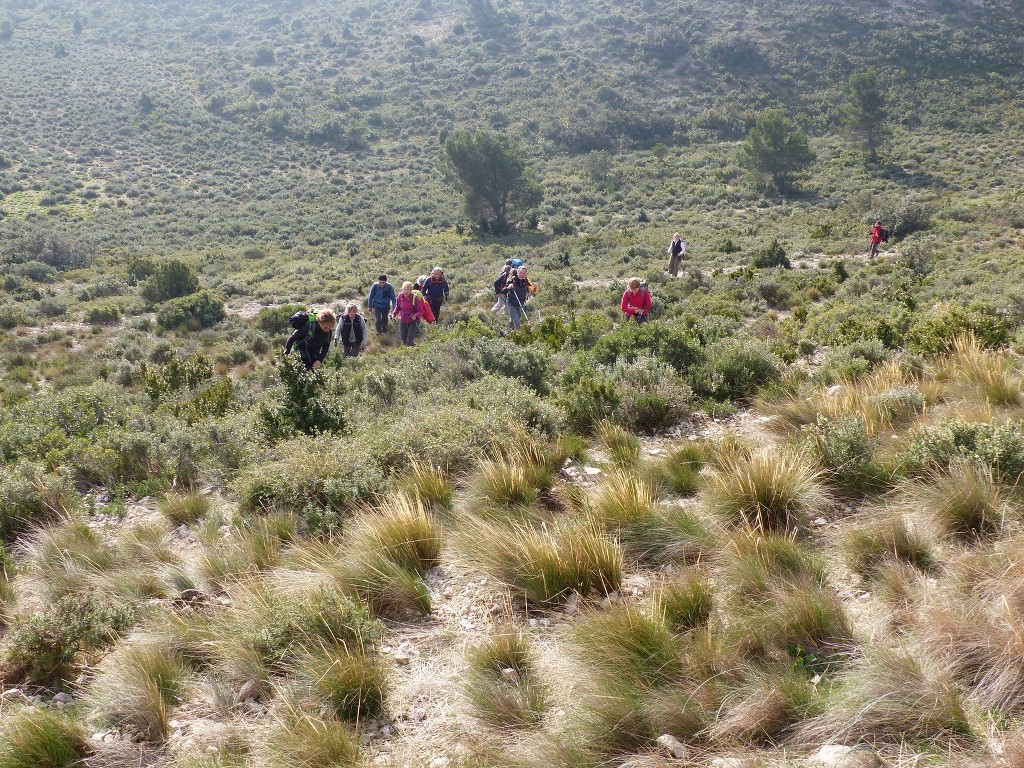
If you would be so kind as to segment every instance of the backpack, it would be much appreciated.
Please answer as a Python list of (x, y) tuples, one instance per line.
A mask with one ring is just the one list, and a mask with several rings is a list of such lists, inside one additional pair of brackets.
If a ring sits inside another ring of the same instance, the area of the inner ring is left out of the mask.
[(310, 310), (302, 311), (301, 310), (294, 313), (289, 319), (289, 324), (293, 329), (298, 330), (308, 325), (311, 325), (317, 321), (317, 315), (315, 311)]
[(495, 294), (501, 294), (504, 289), (511, 272), (502, 272), (493, 283), (493, 287)]
[(882, 242), (888, 243), (890, 236), (890, 232), (886, 229), (882, 228), (880, 232)]

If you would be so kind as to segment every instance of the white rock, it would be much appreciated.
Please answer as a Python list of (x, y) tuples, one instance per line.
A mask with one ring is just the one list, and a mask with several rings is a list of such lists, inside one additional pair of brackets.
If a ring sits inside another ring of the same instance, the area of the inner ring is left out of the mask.
[(838, 384), (830, 386), (826, 390), (826, 394), (830, 396), (835, 396), (844, 392), (846, 388), (842, 384)]
[(91, 735), (90, 740), (97, 742), (101, 742), (105, 739), (106, 734), (102, 732), (98, 732)]
[(710, 768), (750, 768), (750, 762), (744, 759), (733, 757), (719, 757), (713, 759), (709, 764)]
[(51, 701), (56, 704), (70, 705), (74, 703), (74, 697), (66, 692), (59, 692), (53, 696)]
[(417, 707), (411, 710), (409, 719), (418, 722), (423, 721), (426, 717), (426, 712), (425, 708), (421, 707)]
[(677, 759), (686, 759), (689, 755), (689, 751), (685, 745), (672, 735), (668, 734), (663, 734), (657, 738), (657, 744), (670, 754), (673, 757)]
[(241, 704), (258, 698), (260, 691), (260, 682), (252, 679), (242, 685), (238, 695), (238, 700)]
[(843, 745), (823, 745), (814, 756), (813, 759), (820, 762), (834, 763), (843, 760), (853, 751), (851, 747)]
[(448, 765), (450, 761), (447, 757), (442, 756), (433, 759), (430, 764), (431, 768), (444, 768)]
[(579, 598), (577, 593), (573, 592), (566, 601), (563, 609), (566, 614), (571, 616), (577, 614), (579, 607)]
[(598, 468), (590, 466), (586, 466), (588, 467), (584, 467), (584, 473), (589, 476), (596, 476), (601, 474), (602, 470)]

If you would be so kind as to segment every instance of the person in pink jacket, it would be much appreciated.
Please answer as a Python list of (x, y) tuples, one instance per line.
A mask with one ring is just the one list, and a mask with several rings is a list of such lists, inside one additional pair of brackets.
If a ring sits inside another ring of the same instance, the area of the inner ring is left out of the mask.
[(397, 297), (395, 309), (392, 313), (392, 318), (398, 317), (400, 324), (400, 336), (405, 346), (413, 346), (419, 329), (419, 321), (423, 314), (424, 301), (421, 296), (413, 291), (413, 283), (405, 281)]
[(632, 279), (622, 296), (621, 307), (622, 312), (626, 314), (627, 318), (632, 318), (639, 324), (647, 321), (652, 305), (652, 299), (648, 288), (638, 279)]

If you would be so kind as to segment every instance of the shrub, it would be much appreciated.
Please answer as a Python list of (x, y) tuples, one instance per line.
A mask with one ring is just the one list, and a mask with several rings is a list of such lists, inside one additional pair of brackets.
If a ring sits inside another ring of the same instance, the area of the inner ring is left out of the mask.
[(300, 766), (304, 768), (355, 768), (358, 764), (358, 743), (348, 726), (332, 719), (324, 719), (290, 708), (277, 726), (262, 739), (260, 751), (267, 753), (267, 765)]
[(142, 286), (141, 291), (142, 296), (145, 300), (154, 304), (164, 302), (196, 292), (199, 288), (199, 281), (190, 267), (182, 262), (175, 260), (169, 260), (156, 266), (153, 271), (146, 279)]
[(0, 303), (0, 329), (12, 329), (20, 325), (27, 325), (29, 322), (28, 314), (20, 304)]
[(169, 710), (184, 699), (187, 682), (186, 669), (177, 654), (158, 644), (141, 644), (122, 647), (107, 657), (101, 664), (98, 672), (89, 689), (88, 697), (96, 717), (105, 724), (129, 728), (151, 741), (164, 740), (168, 734)]
[(850, 414), (831, 420), (819, 416), (816, 425), (804, 428), (804, 443), (809, 453), (828, 472), (831, 483), (842, 492), (856, 496), (861, 496), (882, 490), (889, 482), (884, 470), (874, 461), (873, 450), (864, 420), (858, 415)]
[(109, 605), (99, 598), (88, 595), (65, 595), (48, 605), (44, 610), (25, 621), (17, 622), (11, 629), (7, 639), (6, 666), (5, 676), (11, 680), (21, 680), (43, 686), (59, 685), (69, 680), (82, 652), (102, 647), (110, 643), (135, 623), (135, 612), (127, 605)]
[(910, 350), (924, 355), (935, 356), (949, 352), (954, 349), (957, 341), (971, 335), (979, 346), (986, 349), (1002, 347), (1009, 343), (1012, 328), (1009, 317), (983, 305), (973, 305), (966, 307), (954, 304), (944, 304), (931, 308), (928, 312), (918, 314), (907, 332), (907, 342)]
[(291, 304), (278, 307), (269, 307), (261, 310), (253, 320), (254, 327), (272, 336), (290, 333), (289, 319), (295, 312), (307, 310), (307, 306), (296, 304)]
[(639, 325), (635, 323), (627, 323), (600, 337), (593, 346), (591, 354), (596, 363), (608, 366), (615, 364), (620, 359), (630, 363), (642, 357), (654, 358), (668, 364), (680, 373), (684, 373), (703, 362), (703, 354), (699, 340), (692, 331), (680, 324), (656, 320)]
[(189, 494), (168, 494), (158, 505), (159, 511), (172, 523), (176, 525), (191, 525), (207, 515), (215, 508), (214, 500), (210, 495), (195, 493)]
[(1011, 423), (983, 423), (969, 422), (959, 419), (953, 419), (932, 427), (925, 427), (915, 433), (898, 457), (905, 471), (914, 474), (937, 468), (942, 469), (955, 462), (967, 460), (992, 468), (994, 477), (1005, 483), (1015, 483), (1024, 473), (1024, 438), (1018, 425)]
[(502, 729), (528, 728), (538, 726), (548, 708), (550, 695), (546, 686), (539, 679), (528, 636), (511, 629), (493, 635), (482, 643), (467, 649), (466, 656), (468, 670), (463, 679), (463, 693), (471, 705), (474, 716), (488, 724)]
[(85, 311), (84, 319), (86, 323), (102, 325), (113, 324), (119, 323), (121, 318), (121, 311), (119, 306), (112, 304), (104, 304), (91, 307)]
[(79, 765), (90, 753), (87, 741), (79, 726), (66, 717), (47, 709), (27, 708), (8, 716), (0, 725), (0, 767), (5, 768), (72, 768)]
[(879, 216), (888, 227), (893, 236), (897, 238), (904, 238), (913, 233), (927, 229), (931, 226), (931, 219), (934, 212), (933, 206), (926, 202), (910, 198), (906, 198), (897, 202), (891, 202), (883, 206), (879, 211)]
[(826, 354), (820, 369), (815, 375), (815, 381), (826, 385), (859, 379), (871, 371), (877, 366), (891, 358), (892, 352), (877, 339), (862, 339), (848, 344), (832, 348)]
[(166, 301), (157, 311), (157, 321), (163, 328), (195, 330), (212, 327), (225, 318), (224, 302), (222, 297), (208, 291), (203, 290)]
[(9, 542), (32, 526), (44, 524), (67, 514), (77, 506), (78, 498), (69, 479), (60, 474), (47, 472), (37, 465), (29, 462), (20, 462), (13, 465), (8, 465), (4, 474), (0, 479), (0, 541)]
[(821, 487), (818, 473), (808, 467), (803, 457), (792, 453), (763, 449), (747, 457), (728, 461), (713, 473), (706, 486), (705, 500), (710, 510), (729, 525), (745, 525), (764, 532), (789, 530), (803, 527), (815, 516), (827, 509), (828, 500)]
[(388, 676), (382, 664), (370, 655), (357, 650), (352, 650), (340, 643), (316, 645), (304, 651), (293, 666), (299, 683), (325, 704), (329, 712), (338, 719), (358, 721), (377, 716), (384, 712), (388, 685)]
[(780, 380), (783, 368), (783, 362), (761, 342), (752, 339), (732, 338), (714, 343), (707, 349), (708, 363), (692, 372), (691, 381), (695, 393), (718, 400), (737, 399), (748, 399), (754, 396), (758, 388)]
[(564, 413), (569, 427), (581, 433), (589, 433), (595, 425), (611, 418), (621, 401), (621, 397), (612, 381), (601, 377), (585, 376), (572, 383), (569, 387), (563, 389), (556, 401)]
[(751, 266), (760, 269), (779, 267), (787, 269), (791, 269), (791, 264), (782, 246), (776, 238), (766, 248), (756, 251), (751, 254)]

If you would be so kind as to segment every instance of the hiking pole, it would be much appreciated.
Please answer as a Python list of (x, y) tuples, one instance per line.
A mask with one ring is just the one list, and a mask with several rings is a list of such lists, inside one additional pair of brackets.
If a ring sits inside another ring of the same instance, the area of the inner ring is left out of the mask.
[(523, 306), (521, 301), (513, 288), (510, 292), (516, 299), (519, 317), (526, 320), (528, 323), (529, 318)]

